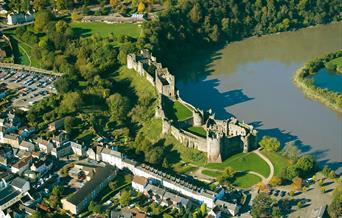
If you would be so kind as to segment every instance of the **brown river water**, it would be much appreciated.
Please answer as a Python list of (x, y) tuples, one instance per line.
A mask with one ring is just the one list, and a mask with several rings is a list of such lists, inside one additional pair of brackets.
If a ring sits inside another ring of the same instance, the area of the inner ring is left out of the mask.
[(326, 164), (342, 173), (342, 115), (335, 112), (320, 103), (306, 98), (300, 90), (292, 83), (293, 73), (307, 61), (316, 57), (322, 56), (327, 53), (342, 49), (342, 23), (336, 23), (301, 30), (260, 37), (251, 38), (229, 44), (224, 47), (213, 52), (204, 52), (198, 59), (195, 58), (178, 70), (176, 74), (189, 75), (185, 78), (178, 77), (177, 86), (183, 99), (197, 107), (204, 109), (212, 108), (218, 118), (226, 118), (234, 116), (241, 120), (254, 124), (260, 131), (260, 136), (267, 135), (278, 137), (283, 144), (289, 141), (294, 141), (301, 152), (314, 155), (322, 166)]

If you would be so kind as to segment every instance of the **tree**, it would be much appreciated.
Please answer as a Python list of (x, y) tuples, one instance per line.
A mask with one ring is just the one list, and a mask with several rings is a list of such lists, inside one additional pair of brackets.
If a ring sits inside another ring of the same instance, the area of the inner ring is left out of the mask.
[(328, 207), (328, 212), (331, 218), (337, 218), (341, 216), (342, 216), (342, 185), (340, 184), (334, 191), (333, 193), (332, 200), (331, 204)]
[(200, 6), (197, 2), (196, 5), (195, 3), (189, 13), (190, 19), (193, 23), (198, 23), (200, 21), (201, 17), (201, 11)]
[(112, 118), (120, 123), (125, 120), (126, 120), (128, 112), (129, 112), (130, 105), (129, 104), (129, 99), (125, 97), (118, 93), (116, 93), (108, 97), (107, 102), (108, 107), (111, 113), (111, 116)]
[(43, 9), (47, 7), (49, 3), (48, 0), (34, 0), (33, 3), (33, 8), (38, 11)]
[(58, 93), (62, 94), (73, 91), (77, 88), (78, 84), (78, 82), (72, 77), (67, 75), (63, 75), (63, 76), (59, 78), (54, 82), (54, 86), (58, 92)]
[(60, 109), (62, 113), (71, 113), (76, 111), (82, 106), (83, 102), (82, 98), (80, 94), (76, 92), (69, 92), (65, 94), (64, 93), (63, 99), (61, 103)]
[(293, 161), (296, 161), (297, 160), (299, 156), (299, 152), (297, 147), (295, 145), (294, 141), (290, 141), (290, 142), (285, 143), (285, 145), (283, 149), (282, 150), (282, 155), (283, 155)]
[(119, 202), (122, 207), (124, 207), (128, 206), (130, 199), (131, 195), (130, 192), (129, 192), (125, 190), (120, 193), (120, 198)]
[(271, 152), (275, 152), (279, 150), (280, 148), (280, 143), (277, 138), (268, 136), (264, 136), (260, 142), (259, 143), (260, 146), (267, 151)]
[(53, 18), (53, 16), (49, 10), (42, 10), (38, 12), (37, 11), (35, 18), (34, 25), (34, 29), (36, 32), (40, 32), (44, 30), (44, 29)]
[(274, 203), (270, 196), (268, 196), (268, 194), (262, 192), (256, 196), (253, 201), (252, 206), (251, 213), (253, 217), (272, 217), (272, 213), (273, 203)]
[(302, 208), (302, 202), (300, 200), (297, 204), (297, 208), (299, 209)]
[(138, 5), (138, 9), (137, 9), (139, 13), (143, 13), (145, 10), (145, 3), (144, 5), (143, 1), (140, 1)]
[(80, 17), (77, 11), (74, 9), (71, 14), (71, 17), (72, 21), (77, 21), (81, 18)]
[(302, 188), (302, 184), (303, 182), (301, 178), (297, 177), (295, 177), (292, 181), (293, 183), (292, 184), (295, 190), (301, 190)]
[(235, 172), (234, 168), (233, 168), (230, 166), (229, 166), (225, 168), (224, 171), (224, 175), (226, 179), (230, 179), (230, 178), (234, 177)]
[(282, 179), (280, 177), (274, 176), (273, 176), (270, 181), (270, 185), (274, 187), (275, 186), (281, 185), (282, 183)]
[(296, 163), (295, 166), (299, 173), (299, 176), (303, 178), (306, 177), (307, 177), (314, 173), (315, 166), (315, 162), (313, 156), (309, 155), (305, 155), (301, 157), (300, 157)]
[(326, 178), (329, 177), (329, 174), (331, 170), (327, 165), (325, 165), (322, 170), (322, 173)]
[(43, 216), (39, 213), (41, 212), (35, 212), (30, 216), (28, 217), (31, 218), (40, 218)]
[(112, 191), (113, 191), (117, 188), (118, 184), (116, 181), (112, 181), (110, 182), (109, 182), (108, 186), (109, 186)]
[(110, 0), (109, 3), (112, 7), (112, 8), (116, 8), (118, 6), (119, 2), (119, 0)]
[(206, 204), (202, 203), (200, 207), (200, 212), (201, 210), (202, 217), (205, 217), (206, 212), (207, 208), (206, 210)]

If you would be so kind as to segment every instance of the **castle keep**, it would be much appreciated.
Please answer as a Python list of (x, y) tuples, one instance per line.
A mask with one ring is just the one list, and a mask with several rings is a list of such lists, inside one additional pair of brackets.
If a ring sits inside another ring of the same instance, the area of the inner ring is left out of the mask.
[[(162, 118), (163, 129), (162, 134), (170, 133), (185, 146), (197, 149), (203, 152), (207, 153), (208, 162), (221, 162), (230, 155), (239, 152), (247, 152), (253, 148), (256, 144), (257, 131), (252, 126), (233, 118), (222, 120), (215, 119), (215, 115), (211, 110), (204, 112), (194, 107), (181, 99), (175, 87), (175, 77), (169, 72), (167, 68), (163, 68), (161, 63), (158, 63), (155, 57), (147, 50), (143, 50), (138, 54), (127, 54), (127, 65), (128, 69), (134, 69), (140, 75), (144, 77), (155, 87), (161, 99), (156, 111), (156, 117)], [(172, 120), (165, 115), (164, 101), (179, 101), (192, 112), (192, 117), (181, 121), (176, 121)], [(190, 126), (202, 128), (206, 131), (206, 137), (197, 135), (187, 130)]]

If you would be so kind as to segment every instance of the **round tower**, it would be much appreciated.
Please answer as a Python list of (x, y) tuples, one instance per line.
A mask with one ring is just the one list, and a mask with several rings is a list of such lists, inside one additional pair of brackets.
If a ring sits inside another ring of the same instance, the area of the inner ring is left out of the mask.
[(198, 127), (198, 126), (202, 126), (203, 124), (203, 117), (200, 111), (196, 110), (191, 111), (193, 112), (193, 126)]
[(208, 162), (210, 163), (214, 162), (218, 163), (222, 162), (221, 153), (221, 136), (213, 132), (209, 132), (207, 138), (207, 152)]

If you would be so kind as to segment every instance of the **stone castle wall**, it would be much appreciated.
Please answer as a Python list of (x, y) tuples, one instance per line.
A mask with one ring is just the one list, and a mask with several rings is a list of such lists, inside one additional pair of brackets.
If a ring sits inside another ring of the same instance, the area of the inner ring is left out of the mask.
[[(191, 148), (207, 153), (208, 162), (222, 162), (223, 159), (232, 154), (239, 151), (248, 152), (251, 148), (255, 146), (257, 132), (252, 128), (254, 127), (244, 123), (240, 123), (237, 119), (233, 118), (226, 120), (216, 120), (211, 110), (205, 113), (192, 105), (181, 99), (178, 92), (176, 94), (175, 81), (175, 77), (169, 72), (167, 68), (163, 68), (161, 63), (157, 62), (155, 57), (150, 54), (148, 50), (142, 50), (139, 55), (133, 54), (127, 54), (127, 69), (133, 69), (140, 75), (146, 78), (156, 89), (162, 102), (162, 97), (164, 96), (172, 100), (176, 100), (183, 104), (191, 110), (193, 114), (192, 118), (178, 123), (174, 123), (167, 118), (161, 104), (157, 108), (155, 114), (158, 117), (162, 119), (162, 133), (165, 134), (169, 133), (174, 136), (177, 140), (185, 146)], [(185, 126), (203, 127), (207, 132), (207, 137), (201, 137), (184, 130)], [(155, 70), (155, 76), (154, 79), (148, 71), (147, 73), (147, 68), (153, 66)]]

